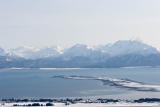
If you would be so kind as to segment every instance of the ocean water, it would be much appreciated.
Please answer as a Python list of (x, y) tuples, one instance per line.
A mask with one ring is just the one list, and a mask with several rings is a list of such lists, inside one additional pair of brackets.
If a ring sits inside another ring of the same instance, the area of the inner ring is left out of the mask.
[[(72, 97), (97, 98), (101, 97), (110, 98), (131, 99), (138, 98), (153, 97), (160, 98), (160, 91), (158, 90), (152, 90), (152, 88), (154, 88), (158, 89), (160, 86), (160, 68), (158, 67), (132, 67), (128, 68), (92, 68), (70, 69), (34, 69), (1, 69), (0, 72), (0, 98), (13, 98), (11, 97), (18, 98), (53, 98)], [(116, 81), (110, 81), (106, 83), (105, 84), (103, 80), (95, 79), (89, 79), (93, 77), (96, 78), (102, 77), (100, 78), (109, 78), (114, 80)], [(147, 90), (143, 90), (143, 89), (144, 87), (139, 86), (138, 82), (141, 85), (145, 84), (147, 86)], [(135, 84), (131, 84), (132, 86), (128, 86), (128, 82), (129, 83), (135, 80)], [(75, 76), (80, 78), (82, 79), (69, 78), (67, 77), (72, 77), (70, 76)], [(130, 80), (124, 83), (120, 80)], [(57, 76), (66, 76), (67, 78), (62, 78)], [(80, 77), (88, 77), (90, 78), (83, 79)], [(117, 83), (117, 79), (121, 81)], [(136, 88), (134, 87), (136, 84), (137, 86)], [(126, 85), (127, 82), (127, 87), (123, 85)], [(140, 87), (142, 90), (139, 90)], [(150, 89), (151, 86), (151, 91)]]

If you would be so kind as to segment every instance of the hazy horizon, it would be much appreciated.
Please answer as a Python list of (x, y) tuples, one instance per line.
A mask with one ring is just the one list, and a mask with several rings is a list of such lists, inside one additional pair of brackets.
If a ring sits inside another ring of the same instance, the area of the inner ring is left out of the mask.
[(160, 34), (159, 30), (160, 22), (160, 0), (135, 0), (131, 1), (125, 0), (80, 0), (81, 1), (75, 0), (44, 0), (13, 0), (15, 1), (8, 0), (0, 1), (0, 47), (5, 48), (13, 48), (21, 46), (34, 46), (39, 47), (59, 45), (62, 46), (69, 47), (77, 43), (91, 45), (98, 45), (112, 43), (118, 40), (128, 40), (137, 39), (142, 41), (157, 48), (160, 48)]

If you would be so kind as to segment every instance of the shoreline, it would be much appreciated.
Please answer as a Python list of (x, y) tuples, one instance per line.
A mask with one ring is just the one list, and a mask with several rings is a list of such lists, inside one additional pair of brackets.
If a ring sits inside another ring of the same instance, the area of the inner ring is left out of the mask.
[(101, 69), (99, 68), (106, 69), (121, 68), (125, 69), (136, 68), (155, 68), (160, 67), (160, 66), (126, 66), (122, 67), (99, 67), (101, 68), (95, 67), (84, 67), (86, 68), (82, 67), (83, 68), (79, 67), (70, 67), (72, 68), (68, 67), (57, 67), (59, 68), (55, 67), (51, 67), (47, 68), (49, 67), (44, 68), (46, 67), (42, 68), (30, 68), (18, 67), (4, 68), (0, 68), (0, 70), (35, 70), (33, 69), (38, 70), (67, 70), (74, 69), (72, 70), (83, 69)]

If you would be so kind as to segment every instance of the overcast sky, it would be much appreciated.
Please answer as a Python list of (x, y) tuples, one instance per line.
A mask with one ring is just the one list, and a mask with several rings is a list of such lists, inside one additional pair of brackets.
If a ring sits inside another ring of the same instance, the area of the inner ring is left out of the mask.
[(70, 46), (74, 44), (79, 43), (91, 45), (105, 44), (119, 40), (138, 39), (143, 41), (156, 47), (160, 47), (160, 0), (0, 0), (0, 47), (7, 48), (11, 48), (25, 45), (36, 46), (40, 47), (43, 46), (59, 45), (66, 46)]

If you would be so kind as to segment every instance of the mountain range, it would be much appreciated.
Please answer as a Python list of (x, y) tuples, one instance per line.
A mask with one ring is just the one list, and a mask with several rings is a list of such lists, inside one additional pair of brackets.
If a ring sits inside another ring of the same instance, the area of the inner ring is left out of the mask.
[(13, 49), (7, 49), (7, 50), (0, 48), (0, 68), (10, 68), (14, 67), (33, 68), (63, 68), (68, 67), (66, 68), (72, 67), (70, 68), (81, 67), (85, 68), (92, 67), (90, 68), (113, 67), (117, 67), (138, 66), (159, 66), (160, 64), (160, 52), (155, 48), (140, 41), (134, 40), (121, 40), (111, 44), (95, 46), (89, 46), (82, 44), (77, 44), (69, 48), (65, 49), (58, 46), (39, 48), (32, 47), (26, 46)]

